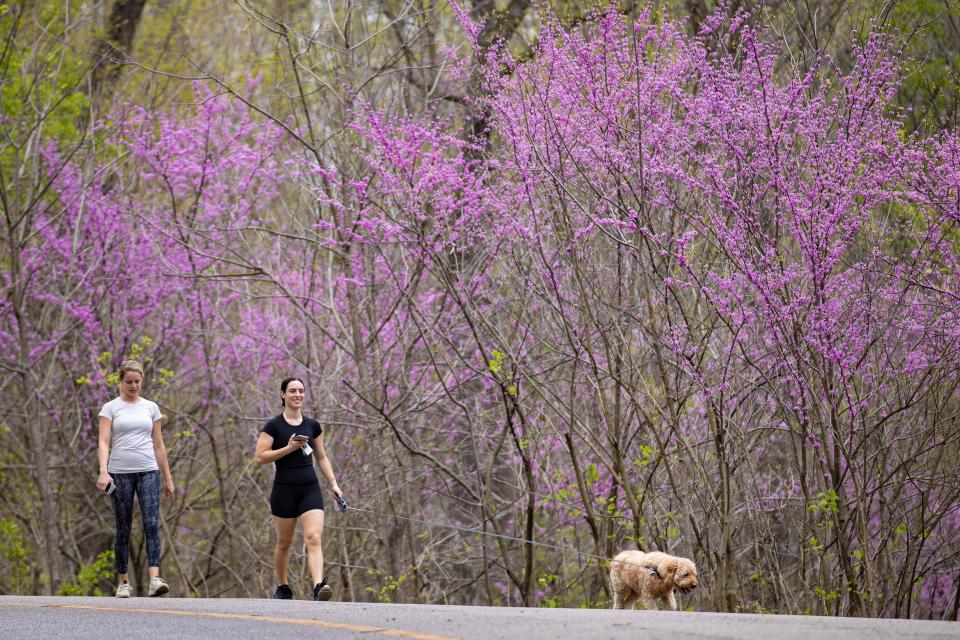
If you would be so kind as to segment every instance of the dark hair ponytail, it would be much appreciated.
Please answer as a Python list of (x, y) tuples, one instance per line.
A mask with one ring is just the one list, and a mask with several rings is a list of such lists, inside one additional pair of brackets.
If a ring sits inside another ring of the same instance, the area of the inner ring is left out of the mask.
[[(297, 377), (288, 377), (281, 382), (280, 389), (283, 394), (286, 390), (290, 382), (294, 381), (298, 381), (305, 386), (303, 380)], [(281, 406), (285, 408), (285, 401), (281, 398)]]

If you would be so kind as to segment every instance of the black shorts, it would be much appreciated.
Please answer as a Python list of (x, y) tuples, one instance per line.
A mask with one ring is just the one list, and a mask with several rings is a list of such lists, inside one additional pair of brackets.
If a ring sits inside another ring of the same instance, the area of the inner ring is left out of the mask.
[(280, 484), (274, 483), (270, 498), (271, 512), (274, 516), (284, 518), (295, 518), (310, 510), (318, 509), (322, 511), (324, 507), (319, 481), (302, 484)]

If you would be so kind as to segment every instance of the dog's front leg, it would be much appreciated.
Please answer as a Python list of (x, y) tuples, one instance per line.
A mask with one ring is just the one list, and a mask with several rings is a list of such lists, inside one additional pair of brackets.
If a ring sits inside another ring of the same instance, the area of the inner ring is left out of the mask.
[(678, 608), (678, 606), (674, 591), (672, 589), (668, 594), (666, 600), (666, 604), (668, 608), (672, 611), (676, 611)]
[(645, 610), (649, 610), (653, 611), (657, 610), (656, 598), (651, 596), (641, 596), (640, 600)]

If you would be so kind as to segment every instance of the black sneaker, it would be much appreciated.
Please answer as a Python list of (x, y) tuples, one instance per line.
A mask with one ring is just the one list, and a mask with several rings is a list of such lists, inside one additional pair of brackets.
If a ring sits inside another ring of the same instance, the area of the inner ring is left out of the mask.
[(278, 586), (273, 594), (273, 599), (293, 599), (293, 594), (292, 590), (288, 585), (284, 584)]
[(332, 596), (333, 592), (331, 587), (324, 581), (323, 581), (315, 586), (313, 593), (313, 601), (328, 601)]

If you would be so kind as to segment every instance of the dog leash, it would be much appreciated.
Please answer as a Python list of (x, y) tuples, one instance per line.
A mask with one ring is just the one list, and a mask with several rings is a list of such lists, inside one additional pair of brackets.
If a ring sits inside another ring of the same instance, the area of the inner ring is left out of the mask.
[[(520, 493), (533, 496), (544, 501), (555, 502), (576, 509), (585, 509), (584, 504), (563, 499), (551, 494), (536, 492), (492, 476), (489, 481), (500, 484)], [(632, 518), (624, 514), (594, 512), (594, 518), (620, 521), (625, 522), (631, 522)], [(416, 481), (426, 473), (422, 472), (413, 479), (399, 479), (398, 484), (410, 484), (436, 492), (435, 488), (428, 484)], [(391, 486), (371, 494), (373, 496), (393, 490)], [(396, 469), (402, 469), (402, 467), (381, 462), (381, 466)]]
[(551, 544), (470, 527), (462, 527), (455, 525), (427, 520), (419, 518), (386, 513), (347, 505), (345, 500), (342, 496), (336, 499), (335, 509), (343, 513), (353, 511), (395, 519), (405, 520), (422, 524), (431, 527), (449, 529), (472, 534), (497, 538), (531, 545), (572, 554), (602, 562), (624, 564), (642, 567), (655, 577), (662, 579), (656, 567), (602, 556), (559, 545)]

